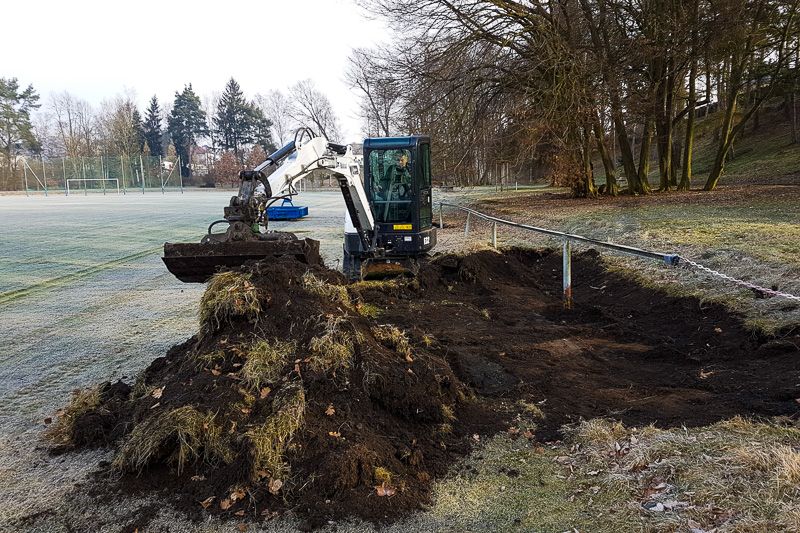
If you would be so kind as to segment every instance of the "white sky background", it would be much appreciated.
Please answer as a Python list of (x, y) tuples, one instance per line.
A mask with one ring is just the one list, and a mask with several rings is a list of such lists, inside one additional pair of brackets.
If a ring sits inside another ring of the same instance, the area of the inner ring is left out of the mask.
[(239, 82), (248, 98), (275, 88), (284, 91), (297, 81), (310, 77), (331, 101), (343, 127), (344, 142), (360, 141), (361, 129), (357, 114), (359, 96), (344, 83), (344, 71), (352, 48), (369, 47), (385, 39), (388, 30), (382, 21), (368, 20), (366, 11), (351, 0), (263, 0), (259, 1), (225, 0), (208, 1), (140, 0), (133, 2), (74, 0), (6, 0), (0, 46), (4, 51), (0, 77), (17, 77), (22, 85), (33, 84), (46, 106), (50, 93), (66, 91), (94, 105), (127, 91), (134, 93), (143, 112), (151, 96), (156, 93), (161, 104), (173, 101), (175, 91), (190, 83), (203, 100), (221, 91), (231, 75)]

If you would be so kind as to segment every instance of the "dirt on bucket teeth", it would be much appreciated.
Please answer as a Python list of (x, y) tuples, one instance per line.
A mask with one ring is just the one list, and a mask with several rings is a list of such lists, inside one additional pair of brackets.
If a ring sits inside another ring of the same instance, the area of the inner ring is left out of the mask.
[(253, 263), (213, 276), (201, 301), (199, 332), (152, 362), (132, 384), (108, 383), (77, 392), (48, 432), (57, 454), (84, 447), (113, 446), (114, 461), (101, 465), (88, 488), (104, 499), (124, 498), (131, 493), (159, 493), (161, 500), (200, 520), (208, 513), (259, 521), (290, 510), (312, 527), (349, 516), (380, 522), (425, 507), (430, 501), (432, 483), (484, 436), (510, 428), (520, 438), (559, 439), (561, 425), (584, 418), (613, 417), (631, 425), (701, 425), (736, 415), (796, 415), (799, 334), (788, 330), (782, 339), (759, 339), (722, 308), (664, 294), (604, 270), (593, 251), (575, 257), (573, 269), (576, 310), (563, 311), (560, 301), (560, 255), (549, 251), (511, 250), (440, 256), (421, 268), (417, 277), (347, 283), (338, 272), (286, 258)]

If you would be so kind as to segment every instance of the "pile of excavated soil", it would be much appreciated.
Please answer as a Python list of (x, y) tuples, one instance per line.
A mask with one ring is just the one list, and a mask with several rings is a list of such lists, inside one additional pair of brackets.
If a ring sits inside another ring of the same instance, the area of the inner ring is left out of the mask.
[[(286, 258), (220, 274), (211, 281), (201, 302), (201, 332), (154, 360), (133, 384), (109, 383), (78, 393), (50, 432), (59, 452), (79, 447), (113, 445), (117, 453), (97, 478), (99, 493), (157, 491), (169, 502), (199, 518), (204, 511), (259, 520), (290, 508), (313, 526), (348, 515), (376, 521), (418, 508), (427, 503), (432, 479), (445, 473), (449, 464), (468, 451), (474, 432), (496, 431), (505, 417), (494, 404), (481, 401), (455, 375), (446, 360), (391, 325), (367, 317), (369, 307), (350, 293), (341, 274)], [(413, 298), (418, 286), (413, 280), (365, 283)]]
[(347, 516), (379, 521), (426, 506), (432, 483), (480, 436), (503, 430), (531, 437), (524, 417), (543, 411), (534, 436), (542, 440), (559, 438), (562, 425), (584, 418), (611, 417), (632, 425), (703, 425), (736, 415), (796, 417), (800, 395), (800, 331), (787, 329), (779, 338), (759, 338), (722, 307), (667, 295), (604, 270), (595, 251), (578, 255), (573, 263), (575, 309), (565, 312), (560, 302), (560, 253), (511, 249), (504, 253), (484, 251), (464, 256), (442, 255), (422, 267), (416, 279), (347, 284), (338, 273), (292, 260), (258, 263), (215, 277), (201, 302), (201, 332), (157, 359), (131, 384), (108, 384), (78, 393), (51, 430), (60, 451), (78, 447), (113, 445), (116, 454), (112, 463), (102, 466), (92, 489), (113, 499), (133, 491), (159, 492), (162, 500), (198, 518), (209, 512), (256, 521), (290, 509), (311, 527)]

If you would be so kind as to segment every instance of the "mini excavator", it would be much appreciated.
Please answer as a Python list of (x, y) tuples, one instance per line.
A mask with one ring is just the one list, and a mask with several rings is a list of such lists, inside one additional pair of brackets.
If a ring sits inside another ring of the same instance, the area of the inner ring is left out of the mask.
[[(330, 142), (323, 136), (317, 136), (306, 127), (296, 133), (293, 140), (273, 153), (255, 169), (240, 171), (240, 188), (224, 211), (224, 218), (212, 223), (200, 243), (165, 243), (163, 260), (169, 271), (183, 282), (205, 282), (221, 268), (236, 267), (247, 262), (289, 255), (309, 264), (320, 263), (319, 242), (311, 239), (299, 239), (293, 233), (269, 230), (268, 207), (280, 200), (289, 199), (296, 194), (298, 181), (315, 174), (332, 175), (338, 183), (346, 206), (343, 251), (343, 272), (351, 279), (370, 277), (369, 273), (414, 272), (419, 259), (429, 253), (436, 243), (436, 232), (432, 225), (430, 137), (420, 135), (364, 139), (363, 156), (355, 155), (351, 147)], [(225, 233), (212, 233), (217, 224), (228, 224)]]

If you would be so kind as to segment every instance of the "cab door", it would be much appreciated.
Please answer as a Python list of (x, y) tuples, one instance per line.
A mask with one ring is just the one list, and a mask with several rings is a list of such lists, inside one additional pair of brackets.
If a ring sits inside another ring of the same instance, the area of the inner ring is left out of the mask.
[(431, 174), (431, 164), (430, 143), (426, 141), (419, 144), (418, 174), (416, 178), (419, 215), (419, 230), (429, 229), (432, 225), (432, 197)]

